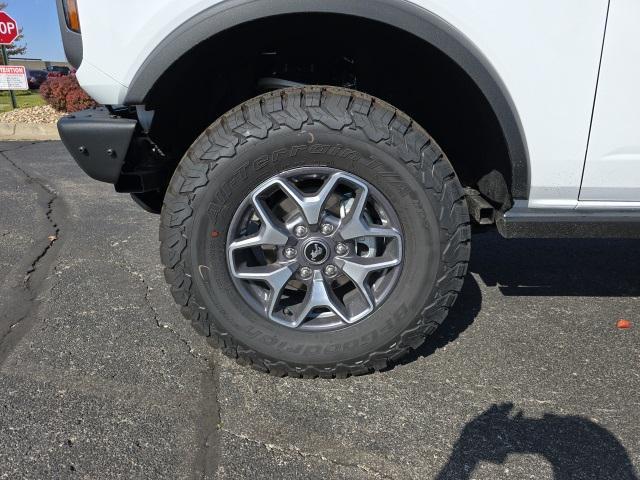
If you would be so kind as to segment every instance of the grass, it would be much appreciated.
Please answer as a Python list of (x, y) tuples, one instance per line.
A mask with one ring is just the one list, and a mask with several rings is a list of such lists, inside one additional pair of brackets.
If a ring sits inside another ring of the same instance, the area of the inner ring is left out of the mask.
[[(42, 98), (38, 92), (34, 90), (28, 91), (15, 91), (18, 107), (19, 108), (25, 108), (43, 105), (47, 104)], [(0, 113), (8, 111), (11, 109), (11, 99), (8, 91), (2, 91), (0, 94)]]

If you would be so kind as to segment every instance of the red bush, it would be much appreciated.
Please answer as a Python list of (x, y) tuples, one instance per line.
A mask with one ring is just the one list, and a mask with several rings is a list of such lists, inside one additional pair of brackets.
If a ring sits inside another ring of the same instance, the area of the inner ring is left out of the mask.
[(97, 106), (97, 104), (80, 86), (74, 74), (70, 74), (66, 76), (56, 77), (50, 77), (40, 86), (40, 93), (45, 101), (58, 111), (73, 112)]

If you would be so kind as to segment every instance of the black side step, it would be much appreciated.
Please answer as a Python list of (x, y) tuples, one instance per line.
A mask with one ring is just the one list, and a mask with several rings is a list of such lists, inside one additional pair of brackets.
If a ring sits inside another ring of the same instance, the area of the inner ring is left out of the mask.
[(496, 223), (498, 230), (503, 237), (508, 238), (640, 238), (640, 209), (618, 210), (580, 210), (550, 209), (534, 209), (517, 206), (497, 217)]

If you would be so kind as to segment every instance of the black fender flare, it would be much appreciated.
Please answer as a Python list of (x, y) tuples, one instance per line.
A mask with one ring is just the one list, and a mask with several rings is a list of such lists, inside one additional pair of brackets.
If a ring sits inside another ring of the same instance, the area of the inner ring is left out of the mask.
[(526, 140), (518, 112), (506, 86), (485, 55), (458, 29), (437, 15), (406, 0), (224, 0), (190, 18), (174, 30), (157, 45), (138, 70), (129, 85), (124, 103), (128, 105), (144, 104), (147, 95), (166, 70), (184, 54), (200, 43), (228, 29), (250, 21), (271, 16), (298, 13), (334, 13), (365, 18), (396, 27), (422, 39), (440, 50), (460, 66), (474, 81), (485, 96), (499, 120), (508, 149), (512, 168), (512, 198), (517, 199), (528, 199), (530, 171)]

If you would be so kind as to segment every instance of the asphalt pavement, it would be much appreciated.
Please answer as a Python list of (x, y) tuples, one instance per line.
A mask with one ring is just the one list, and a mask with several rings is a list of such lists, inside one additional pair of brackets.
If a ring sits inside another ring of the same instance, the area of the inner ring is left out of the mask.
[[(303, 380), (271, 377), (237, 365), (209, 346), (179, 314), (163, 278), (157, 236), (159, 218), (140, 209), (127, 195), (116, 194), (111, 186), (90, 180), (75, 164), (59, 142), (0, 142), (0, 479), (92, 478), (337, 479), (637, 479), (640, 465), (640, 241), (623, 240), (506, 240), (491, 232), (474, 234), (470, 274), (447, 323), (415, 354), (388, 372), (343, 380)], [(631, 320), (632, 329), (616, 329), (617, 319)]]

